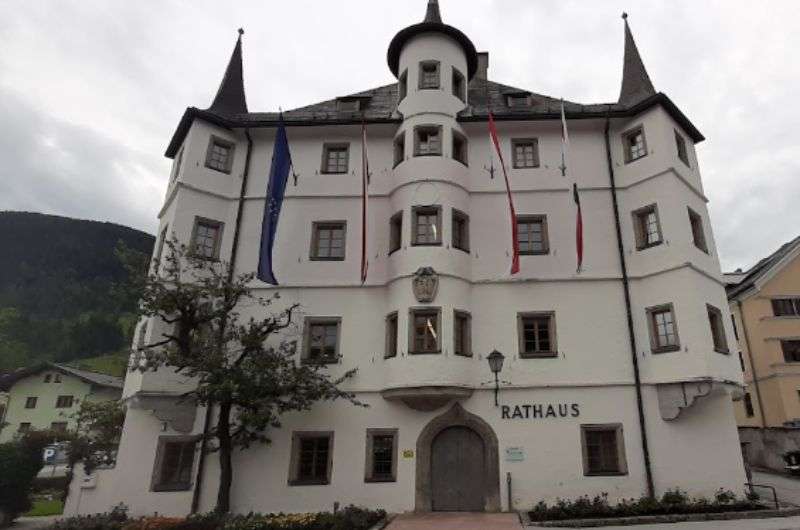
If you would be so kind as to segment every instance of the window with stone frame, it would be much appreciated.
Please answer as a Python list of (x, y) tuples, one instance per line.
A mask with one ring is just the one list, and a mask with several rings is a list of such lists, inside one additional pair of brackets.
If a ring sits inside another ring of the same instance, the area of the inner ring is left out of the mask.
[(457, 69), (453, 66), (452, 73), (452, 91), (453, 95), (463, 102), (466, 102), (466, 83), (464, 75)]
[(317, 261), (341, 261), (345, 259), (346, 232), (346, 221), (320, 221), (312, 223), (312, 235), (310, 259)]
[(623, 428), (621, 424), (611, 424), (597, 425), (591, 424), (589, 425), (581, 425), (581, 435), (584, 475), (589, 476), (622, 475), (627, 474), (627, 467), (624, 446)]
[(800, 363), (800, 339), (790, 339), (788, 340), (781, 340), (781, 346), (785, 362), (788, 363)]
[(453, 350), (455, 355), (470, 357), (472, 356), (471, 339), (471, 317), (470, 312), (455, 310), (453, 319), (454, 339), (454, 343)]
[(55, 408), (71, 408), (74, 403), (74, 396), (70, 395), (59, 395), (56, 401)]
[(679, 337), (675, 317), (674, 308), (671, 303), (652, 307), (646, 310), (651, 341), (651, 348), (653, 353), (661, 353), (665, 352), (676, 351), (680, 349)]
[(35, 409), (37, 405), (38, 399), (38, 397), (27, 397), (26, 400), (25, 405), (25, 409)]
[(534, 138), (527, 138), (523, 139), (512, 139), (512, 160), (513, 168), (534, 168), (539, 167), (538, 139)]
[(412, 245), (416, 246), (431, 245), (440, 245), (442, 241), (441, 236), (441, 207), (437, 205), (435, 206), (416, 206), (412, 208)]
[(395, 482), (397, 479), (398, 429), (367, 429), (366, 440), (365, 482)]
[(334, 433), (329, 431), (323, 432), (294, 432), (292, 438), (292, 451), (291, 455), (289, 485), (293, 486), (312, 485), (325, 485), (330, 483), (331, 477)]
[(663, 241), (658, 212), (656, 203), (639, 209), (632, 212), (632, 216), (637, 250), (643, 250), (661, 244)]
[(691, 167), (689, 160), (687, 145), (685, 138), (676, 130), (674, 130), (676, 145), (677, 153), (678, 157), (687, 167)]
[(436, 89), (440, 88), (440, 65), (439, 61), (424, 61), (420, 63), (419, 78), (419, 89)]
[(722, 314), (719, 309), (707, 303), (707, 310), (712, 339), (715, 351), (722, 353), (729, 353), (727, 341), (725, 333)]
[(393, 167), (396, 167), (405, 160), (405, 131), (403, 131), (395, 137), (393, 145), (394, 152), (393, 159)]
[(68, 423), (66, 422), (52, 422), (50, 426), (50, 430), (54, 432), (61, 433), (66, 433), (68, 425)]
[(624, 149), (624, 158), (626, 164), (642, 158), (647, 155), (647, 149), (644, 131), (642, 125), (622, 134), (622, 138)]
[(517, 317), (518, 323), (518, 337), (520, 358), (553, 357), (557, 356), (555, 321), (555, 314), (551, 312), (529, 312), (527, 313), (519, 313)]
[(194, 436), (159, 436), (151, 484), (151, 491), (186, 491), (192, 488), (192, 474), (198, 438)]
[(467, 214), (456, 209), (452, 209), (452, 247), (459, 250), (469, 253), (470, 249), (469, 232), (469, 217)]
[(441, 308), (427, 308), (414, 308), (409, 311), (409, 322), (410, 326), (409, 339), (409, 353), (414, 354), (440, 353), (441, 349), (440, 343), (441, 315)]
[(398, 312), (393, 312), (386, 316), (386, 340), (384, 358), (392, 358), (397, 356), (399, 335), (398, 318)]
[(407, 69), (402, 72), (399, 78), (398, 83), (398, 103), (403, 101), (406, 98), (408, 85), (407, 81), (408, 77), (408, 73)]
[(414, 128), (414, 156), (442, 156), (442, 127), (434, 125), (422, 125)]
[(343, 174), (348, 172), (349, 164), (349, 143), (327, 143), (323, 145), (321, 174)]
[(205, 164), (208, 168), (225, 173), (230, 173), (232, 168), (234, 149), (234, 143), (212, 135), (209, 142)]
[(192, 245), (191, 250), (194, 256), (211, 260), (215, 260), (219, 258), (222, 233), (224, 225), (222, 222), (204, 218), (196, 217), (192, 237)]
[(796, 317), (800, 316), (800, 298), (777, 298), (771, 300), (772, 307), (774, 316), (783, 317)]
[(454, 130), (452, 132), (452, 158), (468, 167), (468, 145), (466, 136)]
[(402, 247), (403, 210), (401, 210), (393, 215), (390, 219), (390, 221), (389, 255), (390, 254), (398, 250)]
[(700, 214), (688, 207), (688, 214), (694, 245), (703, 252), (708, 253), (708, 249), (705, 236), (703, 220)]
[(340, 355), (340, 336), (342, 319), (339, 317), (308, 317), (305, 319), (304, 334), (304, 340), (303, 361), (308, 363), (331, 364), (337, 363)]
[(545, 215), (517, 215), (517, 244), (520, 255), (543, 255), (549, 253), (549, 241), (547, 227), (547, 219)]
[(746, 417), (750, 418), (754, 416), (754, 410), (753, 406), (752, 397), (750, 393), (745, 393), (743, 399)]

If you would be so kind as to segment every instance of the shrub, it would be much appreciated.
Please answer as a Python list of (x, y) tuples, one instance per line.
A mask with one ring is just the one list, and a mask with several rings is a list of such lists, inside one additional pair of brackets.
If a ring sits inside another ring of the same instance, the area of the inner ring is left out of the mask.
[(4, 513), (6, 518), (13, 520), (22, 513), (27, 512), (31, 507), (30, 495), (33, 482), (43, 465), (43, 448), (50, 443), (50, 436), (46, 433), (32, 432), (24, 437), (8, 443), (0, 444), (0, 512)]

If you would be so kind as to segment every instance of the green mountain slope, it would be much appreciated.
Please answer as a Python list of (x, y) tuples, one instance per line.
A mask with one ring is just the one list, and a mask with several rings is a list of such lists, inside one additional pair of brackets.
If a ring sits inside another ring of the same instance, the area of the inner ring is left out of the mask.
[(152, 235), (120, 225), (25, 212), (0, 212), (0, 333), (0, 370), (29, 364), (43, 360), (68, 361), (119, 351), (129, 344), (137, 301), (130, 296), (124, 298), (113, 294), (112, 286), (126, 280), (126, 272), (115, 257), (114, 250), (119, 241), (150, 256), (154, 242)]

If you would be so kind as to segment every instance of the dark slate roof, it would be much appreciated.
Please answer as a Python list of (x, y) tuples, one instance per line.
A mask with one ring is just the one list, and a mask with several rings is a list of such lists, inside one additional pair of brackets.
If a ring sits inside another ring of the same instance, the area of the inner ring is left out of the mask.
[(727, 287), (727, 294), (729, 299), (733, 299), (740, 294), (745, 292), (754, 286), (756, 282), (764, 276), (770, 269), (787, 255), (800, 245), (800, 235), (794, 239), (784, 244), (775, 252), (759, 261), (758, 263), (748, 270), (744, 278), (739, 283)]
[(211, 105), (207, 110), (216, 113), (225, 115), (232, 114), (242, 114), (248, 112), (246, 101), (243, 78), (242, 53), (242, 44), (241, 37), (244, 31), (239, 28), (239, 35), (228, 65), (217, 93)]
[(124, 380), (121, 378), (95, 372), (77, 369), (64, 365), (53, 363), (43, 363), (38, 365), (17, 370), (0, 378), (0, 391), (8, 391), (17, 381), (46, 370), (57, 370), (67, 375), (71, 375), (91, 384), (104, 387), (119, 389), (123, 388)]
[(655, 95), (656, 92), (647, 72), (640, 55), (628, 23), (626, 14), (623, 14), (624, 21), (625, 35), (623, 70), (623, 75), (620, 94), (618, 102), (625, 105), (632, 105)]

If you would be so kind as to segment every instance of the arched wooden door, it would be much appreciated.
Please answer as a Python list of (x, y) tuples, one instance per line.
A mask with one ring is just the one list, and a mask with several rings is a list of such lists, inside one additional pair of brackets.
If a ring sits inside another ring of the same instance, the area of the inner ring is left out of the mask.
[(484, 511), (486, 502), (485, 465), (485, 451), (483, 439), (474, 431), (462, 425), (443, 429), (433, 440), (431, 451), (432, 510), (437, 511)]

